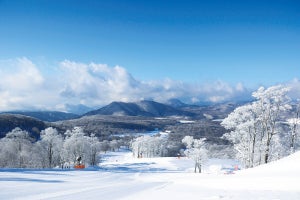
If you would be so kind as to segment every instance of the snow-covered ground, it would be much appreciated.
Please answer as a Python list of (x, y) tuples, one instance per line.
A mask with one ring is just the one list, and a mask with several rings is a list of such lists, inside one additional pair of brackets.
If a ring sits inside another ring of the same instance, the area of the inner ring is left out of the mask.
[(80, 171), (70, 170), (40, 170), (0, 169), (0, 199), (70, 199), (74, 200), (79, 199), (107, 199), (111, 200), (116, 199), (138, 200), (181, 199), (207, 199), (205, 200), (224, 199), (273, 199), (300, 200), (300, 152), (278, 161), (265, 165), (251, 169), (236, 171), (232, 174), (227, 174), (228, 170), (239, 164), (231, 160), (210, 160), (208, 164), (204, 167), (204, 173), (200, 174), (193, 173), (193, 162), (185, 158), (143, 158), (141, 159), (133, 158), (131, 153), (127, 152), (108, 153), (103, 159), (99, 169), (88, 169)]

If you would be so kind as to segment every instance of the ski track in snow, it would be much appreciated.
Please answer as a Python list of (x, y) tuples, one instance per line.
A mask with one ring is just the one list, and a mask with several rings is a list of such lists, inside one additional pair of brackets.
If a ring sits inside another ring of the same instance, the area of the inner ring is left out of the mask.
[(193, 174), (193, 162), (185, 158), (143, 158), (141, 159), (133, 158), (131, 154), (127, 152), (109, 153), (103, 157), (100, 168), (79, 171), (73, 170), (62, 170), (58, 169), (52, 170), (0, 169), (0, 199), (7, 200), (13, 199), (20, 200), (37, 200), (44, 199), (53, 200), (68, 199), (72, 200), (83, 199), (107, 199), (112, 200), (116, 199), (129, 200), (155, 200), (164, 199), (181, 200), (190, 198), (204, 200), (250, 200), (254, 199), (269, 200), (269, 199), (296, 200), (300, 200), (300, 188), (299, 184), (300, 172), (300, 152), (278, 161), (250, 169), (238, 171), (233, 174), (224, 174), (221, 170), (221, 165), (227, 167), (236, 164), (234, 161), (226, 160), (212, 160), (205, 166), (203, 174)]

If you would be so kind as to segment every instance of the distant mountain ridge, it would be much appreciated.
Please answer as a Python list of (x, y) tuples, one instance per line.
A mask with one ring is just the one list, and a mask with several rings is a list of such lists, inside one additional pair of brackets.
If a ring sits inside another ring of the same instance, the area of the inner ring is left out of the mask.
[(88, 112), (93, 110), (93, 108), (86, 106), (82, 104), (75, 105), (71, 104), (67, 104), (63, 105), (65, 106), (65, 111), (69, 113), (73, 113), (77, 115), (82, 115)]
[(14, 114), (0, 114), (0, 138), (4, 137), (6, 134), (15, 128), (18, 127), (24, 130), (28, 131), (33, 138), (39, 138), (40, 135), (40, 131), (45, 129), (46, 127), (47, 129), (47, 124), (44, 122), (40, 120), (30, 117), (22, 115)]
[(193, 116), (194, 114), (190, 112), (184, 111), (171, 106), (153, 101), (145, 100), (133, 103), (117, 102), (112, 102), (112, 103), (97, 110), (91, 111), (85, 114), (86, 116), (93, 115), (102, 115), (129, 116), (135, 116), (156, 117), (178, 116)]
[[(76, 126), (82, 126), (87, 133), (95, 133), (99, 136), (107, 139), (113, 134), (150, 131), (157, 129), (164, 130), (166, 127), (175, 132), (187, 134), (201, 134), (213, 140), (223, 134), (224, 130), (216, 120), (225, 118), (237, 105), (229, 103), (209, 106), (201, 106), (185, 104), (178, 100), (174, 99), (164, 104), (149, 100), (128, 103), (122, 102), (113, 102), (99, 109), (91, 111), (83, 115), (78, 115), (70, 113), (43, 111), (22, 111), (8, 112), (12, 114), (0, 113), (0, 138), (5, 136), (6, 133), (17, 127), (30, 132), (34, 138), (38, 138), (40, 131), (50, 126), (57, 128), (61, 133)], [(187, 118), (198, 123), (187, 124), (180, 121)], [(210, 127), (204, 129), (202, 127)]]
[[(238, 104), (232, 103), (234, 104), (229, 103), (219, 104), (209, 106), (205, 106), (193, 105), (186, 104), (177, 99), (171, 99), (164, 103), (161, 103), (150, 100), (145, 100), (137, 102), (113, 102), (99, 109), (93, 110), (81, 115), (77, 114), (64, 112), (54, 111), (16, 111), (2, 112), (2, 114), (17, 114), (32, 117), (42, 121), (48, 122), (52, 122), (76, 119), (84, 116), (99, 115), (124, 116), (152, 117), (164, 117), (177, 116), (195, 118), (199, 119), (204, 118), (210, 115), (214, 118), (223, 118), (233, 110)], [(89, 107), (83, 107), (82, 111)]]
[(180, 108), (190, 106), (190, 105), (184, 103), (178, 99), (174, 98), (170, 99), (166, 102), (166, 106), (167, 105), (171, 106), (175, 108)]
[(31, 117), (44, 121), (51, 122), (73, 119), (78, 118), (81, 116), (72, 113), (68, 113), (56, 111), (11, 111), (9, 112), (3, 112), (3, 114), (17, 114)]

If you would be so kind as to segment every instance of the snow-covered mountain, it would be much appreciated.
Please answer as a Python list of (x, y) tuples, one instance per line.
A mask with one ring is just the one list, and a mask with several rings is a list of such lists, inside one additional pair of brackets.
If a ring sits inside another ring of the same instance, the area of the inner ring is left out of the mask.
[(82, 115), (88, 112), (93, 110), (93, 108), (91, 108), (82, 104), (75, 105), (71, 104), (65, 104), (65, 108), (66, 112), (71, 113), (73, 113), (77, 115)]
[(129, 103), (123, 102), (112, 102), (112, 103), (97, 110), (91, 111), (85, 114), (86, 115), (106, 115), (127, 116), (136, 116), (155, 117), (176, 116), (193, 116), (193, 113), (181, 110), (165, 104), (159, 103), (154, 101), (144, 100), (145, 101), (133, 102)]
[(184, 103), (178, 99), (172, 98), (173, 99), (169, 99), (166, 103), (166, 104), (171, 106), (175, 108), (180, 108), (188, 106), (191, 106), (189, 105)]

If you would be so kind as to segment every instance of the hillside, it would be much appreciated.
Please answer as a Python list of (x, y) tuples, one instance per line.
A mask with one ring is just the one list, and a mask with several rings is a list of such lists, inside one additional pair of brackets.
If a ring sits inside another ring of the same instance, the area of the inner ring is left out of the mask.
[(122, 135), (125, 133), (139, 133), (152, 131), (156, 129), (164, 129), (170, 125), (174, 125), (178, 124), (178, 121), (174, 119), (167, 119), (169, 118), (161, 119), (157, 119), (152, 117), (130, 116), (124, 116), (102, 115), (93, 115), (89, 116), (85, 116), (77, 119), (61, 121), (56, 122), (52, 123), (55, 127), (59, 127), (64, 130), (71, 129), (75, 126), (79, 126), (83, 127), (84, 131), (88, 133), (95, 133), (98, 137), (102, 138), (106, 138), (106, 139), (112, 135)]
[(78, 118), (80, 116), (72, 113), (61, 112), (57, 111), (12, 111), (10, 112), (4, 112), (7, 114), (17, 114), (32, 117), (43, 121), (52, 122), (66, 120)]
[(125, 116), (133, 116), (154, 117), (179, 116), (194, 116), (194, 114), (190, 112), (181, 110), (171, 106), (164, 104), (152, 101), (148, 101), (144, 100), (144, 101), (128, 103), (122, 102), (112, 102), (112, 103), (97, 110), (91, 111), (85, 114), (86, 116), (93, 115), (104, 115)]
[(145, 133), (157, 130), (167, 130), (171, 132), (169, 136), (169, 142), (175, 143), (179, 145), (181, 144), (181, 140), (185, 135), (189, 135), (194, 136), (197, 138), (202, 137), (206, 137), (208, 142), (219, 144), (228, 144), (228, 142), (220, 137), (225, 133), (225, 129), (220, 125), (220, 122), (216, 122), (211, 120), (199, 119), (201, 120), (186, 121), (184, 117), (182, 118), (165, 117), (165, 118), (144, 117), (138, 116), (124, 116), (102, 115), (92, 115), (90, 116), (85, 116), (77, 119), (61, 121), (56, 122), (52, 123), (53, 126), (63, 130), (71, 129), (76, 126), (81, 126), (86, 133), (94, 133), (101, 139), (109, 139), (112, 137), (122, 137), (124, 134), (129, 135), (136, 135), (136, 133)]
[(47, 127), (46, 123), (37, 119), (30, 117), (22, 115), (14, 114), (0, 114), (0, 138), (4, 137), (5, 135), (13, 129), (17, 127), (18, 127), (29, 132), (33, 137), (38, 138), (39, 136), (40, 131), (45, 129)]

